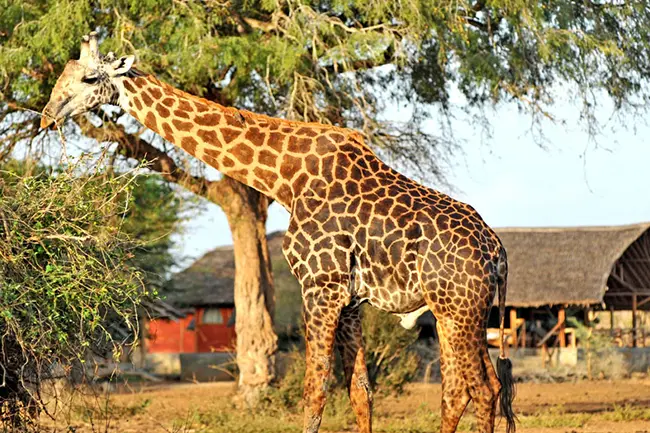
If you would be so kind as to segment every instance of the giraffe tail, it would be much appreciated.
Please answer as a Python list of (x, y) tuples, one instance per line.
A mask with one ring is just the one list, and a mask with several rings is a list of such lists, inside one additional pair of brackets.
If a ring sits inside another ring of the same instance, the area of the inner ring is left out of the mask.
[(512, 408), (512, 403), (515, 397), (516, 391), (512, 371), (512, 362), (506, 356), (505, 350), (504, 327), (508, 267), (506, 249), (501, 247), (499, 253), (497, 278), (498, 286), (499, 320), (500, 318), (499, 335), (499, 356), (497, 360), (497, 375), (501, 382), (501, 388), (499, 394), (501, 414), (505, 417), (507, 422), (506, 433), (514, 433), (516, 429), (515, 423), (516, 417)]

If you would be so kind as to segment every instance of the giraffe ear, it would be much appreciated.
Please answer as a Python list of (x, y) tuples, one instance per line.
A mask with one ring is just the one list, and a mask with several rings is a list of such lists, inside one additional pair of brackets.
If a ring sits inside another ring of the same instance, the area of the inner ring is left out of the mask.
[(112, 62), (110, 66), (109, 75), (116, 76), (124, 74), (130, 70), (136, 58), (132, 55), (127, 55), (129, 56), (124, 56)]

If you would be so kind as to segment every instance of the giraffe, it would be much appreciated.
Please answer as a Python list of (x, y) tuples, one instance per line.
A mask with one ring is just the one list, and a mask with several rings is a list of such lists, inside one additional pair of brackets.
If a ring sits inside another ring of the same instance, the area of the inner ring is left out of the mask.
[[(92, 33), (82, 41), (80, 59), (68, 61), (42, 113), (42, 129), (105, 104), (115, 104), (168, 141), (227, 175), (274, 199), (291, 213), (289, 226), (283, 241), (283, 251), (293, 274), (301, 284), (306, 346), (306, 372), (304, 382), (304, 433), (319, 432), (335, 346), (340, 352), (352, 407), (361, 433), (371, 433), (372, 399), (363, 346), (360, 306), (364, 301), (379, 309), (401, 316), (404, 327), (413, 327), (416, 317), (429, 309), (435, 315), (440, 345), (442, 384), (442, 433), (454, 432), (470, 399), (474, 402), (478, 431), (493, 432), (497, 404), (506, 418), (508, 433), (514, 431), (512, 363), (505, 356), (503, 335), (507, 272), (506, 251), (495, 233), (472, 207), (419, 184), (389, 167), (374, 154), (357, 131), (327, 125), (283, 120), (223, 106), (183, 92), (133, 68), (134, 56), (100, 55), (96, 35)], [(487, 316), (497, 292), (500, 318), (500, 353), (495, 371), (488, 354), (486, 338)]]

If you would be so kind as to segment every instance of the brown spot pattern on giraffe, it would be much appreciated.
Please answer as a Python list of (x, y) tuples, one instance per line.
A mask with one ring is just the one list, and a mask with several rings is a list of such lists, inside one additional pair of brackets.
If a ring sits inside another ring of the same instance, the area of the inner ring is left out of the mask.
[(131, 101), (135, 107), (138, 111), (142, 110), (143, 106), (140, 100), (137, 96), (135, 96), (131, 98)]
[(158, 88), (154, 87), (150, 87), (152, 88), (149, 88), (149, 92), (154, 100), (159, 100), (162, 96), (162, 91)]
[(136, 93), (136, 90), (131, 83), (127, 80), (125, 81), (124, 82), (124, 86), (128, 91), (132, 93)]
[(259, 146), (263, 144), (266, 137), (266, 133), (262, 132), (258, 127), (251, 127), (247, 129), (247, 130), (244, 136), (246, 140), (247, 140), (252, 144)]
[(226, 144), (230, 143), (240, 136), (242, 131), (229, 128), (221, 128), (220, 131), (224, 140)]
[(197, 142), (193, 137), (186, 136), (181, 139), (181, 145), (184, 150), (193, 155), (195, 155), (196, 152)]
[(216, 132), (213, 130), (199, 129), (197, 132), (197, 136), (207, 145), (215, 146), (220, 148), (222, 143), (219, 143)]
[(173, 126), (179, 131), (189, 131), (193, 128), (193, 124), (190, 122), (185, 121), (178, 119), (173, 119), (172, 122)]
[(170, 116), (170, 111), (161, 104), (159, 103), (157, 104), (156, 105), (156, 110), (161, 117), (166, 118)]
[(190, 114), (187, 112), (183, 110), (177, 109), (178, 110), (174, 110), (174, 115), (181, 118), (186, 119), (190, 119)]
[(141, 91), (140, 96), (143, 102), (146, 107), (150, 107), (152, 106), (154, 101), (147, 92), (142, 92)]
[(164, 138), (169, 141), (173, 141), (174, 136), (174, 132), (170, 125), (166, 122), (162, 122), (162, 127), (164, 134)]
[(155, 130), (157, 130), (157, 122), (156, 117), (153, 112), (149, 111), (146, 116), (144, 120), (144, 124), (149, 128)]
[(221, 117), (219, 114), (213, 113), (208, 113), (210, 114), (199, 115), (201, 116), (196, 116), (195, 121), (198, 125), (205, 126), (213, 126), (213, 127), (219, 124)]
[(242, 143), (238, 143), (238, 144), (234, 146), (230, 152), (233, 156), (239, 160), (243, 164), (248, 165), (253, 162), (254, 151), (246, 144)]

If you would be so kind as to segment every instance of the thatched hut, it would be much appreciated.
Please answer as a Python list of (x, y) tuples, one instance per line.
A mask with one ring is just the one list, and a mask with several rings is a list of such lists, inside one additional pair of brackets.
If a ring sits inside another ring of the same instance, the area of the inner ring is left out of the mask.
[(166, 303), (183, 312), (183, 317), (154, 316), (146, 322), (147, 339), (143, 344), (149, 354), (190, 353), (205, 353), (229, 351), (234, 347), (235, 336), (234, 321), (234, 296), (233, 292), (234, 276), (234, 260), (232, 247), (221, 247), (206, 254), (186, 269), (174, 275), (164, 286), (161, 293)]
[[(522, 327), (518, 337), (513, 343), (526, 343), (526, 327), (521, 320), (517, 320), (516, 311), (523, 315), (525, 320), (537, 320), (540, 310), (556, 314), (557, 324), (541, 338), (545, 341), (553, 334), (557, 334), (561, 345), (566, 344), (564, 320), (566, 307), (578, 307), (588, 312), (590, 309), (633, 310), (632, 340), (636, 343), (636, 311), (641, 309), (650, 310), (650, 223), (621, 226), (537, 228), (504, 228), (496, 230), (507, 249), (510, 269), (508, 287), (507, 304), (515, 313), (511, 314), (512, 328)], [(539, 345), (533, 336), (533, 344)]]

